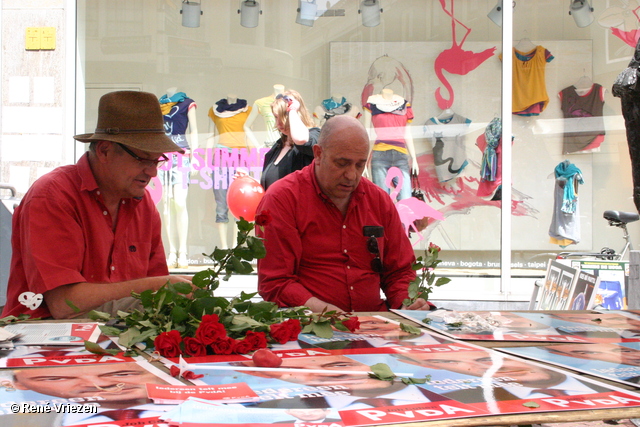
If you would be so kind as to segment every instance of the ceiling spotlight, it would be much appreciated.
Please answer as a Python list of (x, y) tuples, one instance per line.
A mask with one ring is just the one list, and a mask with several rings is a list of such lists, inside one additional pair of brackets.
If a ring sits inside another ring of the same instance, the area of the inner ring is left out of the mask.
[(575, 22), (578, 27), (586, 27), (590, 25), (594, 20), (593, 11), (595, 10), (591, 6), (587, 0), (571, 0), (571, 3), (569, 13), (573, 18)]
[(317, 11), (317, 7), (316, 0), (311, 0), (310, 2), (306, 0), (299, 0), (299, 6), (297, 12), (296, 23), (303, 25), (312, 27), (316, 18)]
[(366, 27), (374, 27), (380, 24), (380, 16), (383, 11), (380, 4), (380, 0), (363, 0), (360, 4), (360, 8), (357, 12), (362, 14), (362, 25)]
[(259, 15), (262, 14), (262, 10), (260, 8), (260, 4), (258, 1), (250, 0), (242, 0), (240, 5), (240, 9), (238, 9), (238, 14), (241, 14), (241, 19), (240, 23), (242, 27), (253, 28), (258, 26), (259, 19)]
[(200, 26), (200, 17), (202, 14), (201, 8), (201, 4), (196, 2), (190, 2), (187, 0), (183, 0), (182, 4), (182, 8), (180, 12), (182, 15), (182, 26), (187, 27), (195, 28)]
[[(497, 25), (500, 27), (502, 26), (502, 18), (503, 4), (503, 0), (498, 0), (497, 3), (487, 16), (492, 21)], [(513, 1), (512, 2), (512, 8), (515, 8), (517, 2)]]

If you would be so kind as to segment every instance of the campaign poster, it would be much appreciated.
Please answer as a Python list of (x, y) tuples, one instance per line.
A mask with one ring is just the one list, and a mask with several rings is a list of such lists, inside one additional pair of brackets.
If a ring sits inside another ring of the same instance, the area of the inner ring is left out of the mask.
[(623, 310), (627, 309), (627, 301), (626, 297), (628, 285), (629, 271), (629, 261), (579, 260), (565, 260), (570, 262), (571, 266), (598, 276), (600, 280), (594, 301), (594, 307), (600, 307), (609, 310)]
[[(190, 370), (205, 377), (191, 381), (195, 384), (227, 384), (231, 381), (245, 382), (259, 395), (261, 401), (229, 405), (225, 409), (225, 425), (258, 423), (259, 409), (269, 409), (263, 413), (273, 423), (288, 410), (303, 409), (326, 409), (326, 417), (346, 426), (377, 425), (528, 412), (541, 412), (619, 407), (640, 406), (640, 396), (593, 381), (580, 379), (568, 373), (519, 358), (465, 343), (454, 341), (440, 344), (401, 346), (373, 349), (328, 350), (322, 349), (303, 349), (276, 352), (284, 361), (279, 368), (263, 368), (254, 366), (250, 356), (218, 356), (219, 362), (200, 363), (196, 358), (186, 359)], [(177, 410), (163, 415), (174, 422), (178, 413), (182, 414), (180, 422), (195, 426), (203, 422), (205, 408), (193, 405), (201, 402), (188, 400)], [(385, 363), (397, 377), (395, 381), (387, 381), (367, 374), (374, 364)], [(404, 382), (400, 378), (417, 380)]]
[(584, 313), (572, 311), (544, 312), (472, 311), (464, 312), (440, 310), (429, 312), (410, 310), (391, 310), (394, 312), (454, 339), (469, 340), (510, 341), (563, 342), (585, 343), (590, 342), (617, 342), (640, 339), (640, 319), (614, 312), (600, 313)]
[(69, 345), (83, 346), (85, 341), (95, 342), (101, 334), (98, 323), (22, 323), (14, 323), (4, 326), (5, 330), (13, 334), (19, 335), (19, 338), (12, 341), (14, 345), (26, 345), (71, 346)]
[(147, 397), (146, 384), (178, 385), (183, 383), (172, 377), (161, 369), (145, 361), (48, 367), (3, 369), (0, 373), (0, 426), (24, 426), (27, 419), (38, 419), (38, 425), (67, 426), (116, 422), (124, 418), (132, 419), (155, 418), (176, 406), (174, 405), (156, 405)]
[(529, 359), (541, 361), (606, 379), (638, 387), (640, 383), (640, 342), (626, 342), (622, 343), (559, 344), (554, 344), (549, 346), (500, 348), (498, 350)]
[(18, 345), (10, 349), (0, 349), (0, 367), (26, 367), (53, 366), (73, 366), (91, 364), (118, 363), (136, 361), (131, 357), (125, 356), (121, 348), (114, 342), (106, 336), (102, 335), (97, 340), (96, 345), (106, 352), (102, 354), (95, 354), (80, 346), (42, 346), (32, 345), (26, 346)]

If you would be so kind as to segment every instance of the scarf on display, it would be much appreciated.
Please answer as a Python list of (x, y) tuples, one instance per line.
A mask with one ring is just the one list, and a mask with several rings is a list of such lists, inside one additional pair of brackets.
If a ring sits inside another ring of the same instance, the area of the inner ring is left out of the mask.
[(342, 97), (341, 101), (339, 103), (335, 102), (333, 98), (326, 99), (322, 101), (322, 104), (325, 109), (325, 110), (329, 111), (341, 106), (346, 102), (346, 98)]
[(556, 179), (559, 180), (564, 181), (563, 200), (561, 211), (567, 213), (571, 214), (576, 212), (578, 196), (574, 183), (576, 181), (580, 184), (584, 183), (582, 176), (581, 170), (576, 166), (567, 160), (565, 160), (557, 165), (554, 172)]
[[(371, 104), (375, 109), (379, 110), (379, 113), (391, 113), (403, 115), (407, 113), (404, 107), (407, 103), (405, 99), (398, 95), (394, 94), (390, 99), (386, 99), (379, 94), (369, 96), (367, 100), (367, 104)], [(374, 114), (374, 108), (372, 108), (372, 114)]]
[(162, 114), (166, 116), (170, 112), (172, 107), (178, 103), (184, 101), (187, 97), (184, 92), (176, 92), (172, 97), (168, 97), (166, 94), (160, 97), (159, 100)]
[(214, 110), (214, 114), (219, 117), (223, 118), (227, 118), (235, 116), (237, 114), (247, 111), (247, 101), (243, 99), (237, 99), (235, 103), (229, 104), (227, 99), (224, 98), (216, 102), (217, 107)]
[(483, 153), (480, 176), (482, 181), (496, 181), (496, 176), (498, 163), (496, 149), (500, 145), (502, 129), (500, 118), (494, 118), (487, 126), (484, 133), (487, 145)]

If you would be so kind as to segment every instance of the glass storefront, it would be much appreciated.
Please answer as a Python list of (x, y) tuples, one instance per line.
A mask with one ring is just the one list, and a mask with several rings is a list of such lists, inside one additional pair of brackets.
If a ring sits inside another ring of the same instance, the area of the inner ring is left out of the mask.
[[(196, 104), (183, 137), (191, 148), (190, 165), (184, 157), (175, 157), (177, 181), (155, 181), (153, 192), (165, 222), (165, 247), (186, 253), (191, 269), (204, 264), (214, 247), (232, 244), (234, 217), (226, 224), (224, 202), (213, 191), (226, 188), (236, 168), (243, 167), (259, 179), (263, 155), (277, 138), (264, 105), (282, 88), (298, 90), (319, 127), (332, 114), (353, 114), (378, 137), (381, 121), (370, 112), (392, 113), (385, 100), (393, 99), (408, 108), (413, 118), (395, 132), (414, 147), (406, 156), (419, 167), (419, 183), (428, 206), (443, 215), (443, 220), (431, 221), (423, 232), (410, 234), (417, 255), (431, 242), (443, 247), (441, 269), (455, 280), (436, 293), (442, 300), (528, 301), (535, 276), (543, 276), (550, 255), (562, 251), (597, 251), (606, 246), (620, 250), (624, 244), (621, 231), (609, 226), (602, 216), (603, 210), (635, 211), (632, 196), (631, 167), (619, 99), (612, 96), (611, 85), (632, 57), (640, 21), (630, 1), (592, 0), (593, 11), (569, 11), (571, 2), (536, 0), (513, 2), (513, 13), (501, 27), (497, 0), (382, 0), (378, 26), (376, 1), (336, 0), (325, 1), (264, 0), (259, 3), (221, 0), (203, 0), (199, 3), (172, 0), (77, 0), (77, 133), (94, 131), (99, 96), (113, 90), (128, 89), (148, 91), (160, 97), (182, 92)], [(579, 171), (580, 180), (570, 175), (579, 196), (577, 201), (564, 199), (557, 187), (556, 170)], [(233, 125), (244, 145), (230, 145), (219, 119), (231, 117), (240, 120)], [(557, 218), (562, 202), (572, 203), (572, 222)], [(511, 185), (507, 192), (500, 185), (502, 152)], [(248, 105), (242, 120), (235, 109), (222, 111), (220, 106), (239, 102)], [(511, 215), (506, 222), (502, 212), (502, 196), (511, 194)], [(503, 147), (499, 126), (512, 130), (511, 147)], [(505, 75), (514, 82), (503, 93)], [(629, 227), (633, 238), (638, 235), (635, 223)], [(507, 62), (502, 55), (515, 47)], [(199, 5), (202, 15), (189, 15)], [(298, 9), (310, 15), (298, 18)], [(2, 169), (11, 166), (2, 158)]]

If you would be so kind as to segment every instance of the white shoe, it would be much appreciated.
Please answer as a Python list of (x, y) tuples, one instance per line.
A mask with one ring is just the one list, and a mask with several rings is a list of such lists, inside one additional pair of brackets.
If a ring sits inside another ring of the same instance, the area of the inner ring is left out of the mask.
[(167, 260), (167, 264), (168, 268), (174, 268), (178, 266), (178, 262), (176, 254), (177, 253), (171, 252), (168, 257)]
[(177, 259), (177, 267), (181, 269), (185, 269), (189, 267), (189, 263), (186, 254), (180, 253)]

